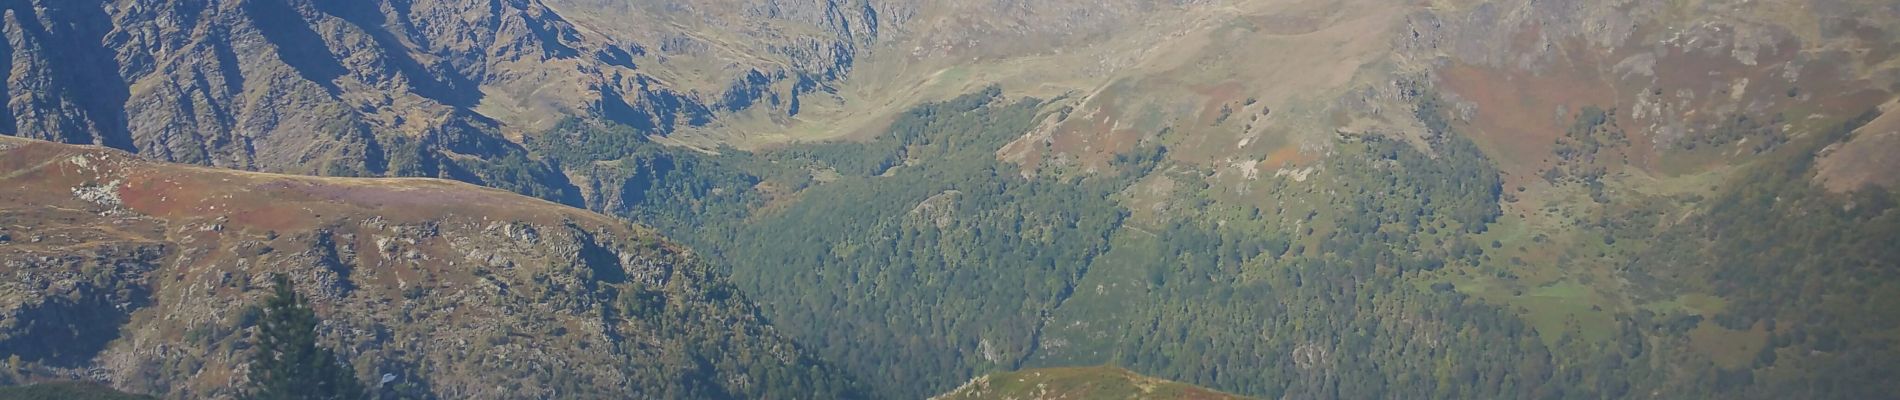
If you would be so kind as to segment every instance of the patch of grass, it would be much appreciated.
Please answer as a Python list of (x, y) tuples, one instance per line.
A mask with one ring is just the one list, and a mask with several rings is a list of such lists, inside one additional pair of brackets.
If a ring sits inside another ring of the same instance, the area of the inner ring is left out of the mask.
[(1142, 376), (1117, 367), (1075, 367), (1038, 369), (996, 374), (975, 382), (940, 399), (1113, 399), (1117, 398), (1140, 399), (1242, 399), (1240, 397), (1176, 382)]
[(1689, 332), (1690, 348), (1709, 357), (1719, 366), (1726, 368), (1742, 368), (1750, 365), (1767, 341), (1768, 332), (1759, 325), (1752, 327), (1748, 330), (1731, 330), (1714, 323), (1704, 323)]
[(1592, 288), (1573, 282), (1566, 281), (1540, 287), (1527, 293), (1515, 303), (1530, 311), (1523, 315), (1542, 335), (1547, 342), (1554, 342), (1566, 334), (1592, 341), (1601, 341), (1609, 339), (1616, 324), (1612, 315), (1597, 305), (1599, 301)]

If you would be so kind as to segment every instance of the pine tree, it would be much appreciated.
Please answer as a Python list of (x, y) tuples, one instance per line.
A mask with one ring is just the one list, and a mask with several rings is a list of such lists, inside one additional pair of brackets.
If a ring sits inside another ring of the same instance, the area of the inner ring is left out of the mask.
[(305, 299), (297, 294), (289, 281), (280, 275), (276, 280), (275, 295), (266, 301), (257, 339), (257, 349), (251, 371), (252, 387), (249, 398), (259, 400), (334, 400), (362, 398), (365, 392), (349, 367), (339, 362), (331, 350), (317, 345), (315, 330), (318, 320)]

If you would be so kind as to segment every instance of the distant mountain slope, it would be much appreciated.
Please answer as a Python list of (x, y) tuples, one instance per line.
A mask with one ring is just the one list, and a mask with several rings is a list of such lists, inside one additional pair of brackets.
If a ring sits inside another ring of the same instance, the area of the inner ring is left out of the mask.
[(311, 299), (321, 319), (320, 339), (352, 363), (361, 380), (385, 393), (444, 398), (625, 397), (647, 398), (755, 398), (769, 393), (818, 398), (853, 397), (847, 382), (769, 327), (737, 290), (687, 251), (645, 229), (595, 214), (505, 192), (439, 180), (388, 180), (296, 177), (147, 162), (115, 150), (0, 137), (0, 273), (12, 278), (0, 282), (0, 358), (14, 360), (0, 375), (0, 383), (48, 379), (79, 379), (110, 383), (114, 388), (175, 398), (231, 398), (244, 384), (255, 310), (275, 274), (287, 276)]
[(1239, 400), (1244, 398), (1176, 382), (1142, 376), (1118, 367), (1081, 367), (1036, 369), (993, 374), (977, 378), (954, 391), (932, 398), (932, 400), (1035, 400), (1130, 399), (1159, 400)]
[[(976, 375), (1027, 367), (1116, 364), (1156, 376), (1267, 398), (1505, 398), (1658, 396), (1876, 398), (1890, 390), (1892, 327), (1894, 245), (1900, 215), (1890, 190), (1875, 185), (1839, 194), (1813, 182), (1847, 142), (1889, 134), (1889, 117), (1870, 113), (1848, 119), (1815, 118), (1786, 132), (1789, 140), (1712, 172), (1671, 177), (1635, 174), (1595, 176), (1597, 169), (1573, 166), (1520, 187), (1501, 158), (1523, 154), (1490, 152), (1446, 98), (1421, 85), (1414, 101), (1389, 117), (1420, 125), (1422, 132), (1338, 132), (1297, 171), (1246, 176), (1176, 158), (1174, 144), (1148, 142), (1108, 159), (1102, 169), (1031, 175), (996, 159), (996, 149), (1072, 108), (1010, 97), (997, 88), (911, 109), (874, 141), (793, 145), (760, 153), (728, 152), (715, 156), (571, 151), (568, 155), (636, 182), (617, 188), (623, 214), (652, 223), (716, 256), (780, 328), (867, 380), (883, 398), (913, 398), (942, 393)], [(1610, 110), (1585, 107), (1565, 130), (1564, 149), (1608, 146), (1623, 135)]]
[[(783, 1), (725, 0), (694, 2), (559, 0), (329, 3), (307, 0), (113, 2), (16, 0), (3, 2), (6, 73), (0, 131), (19, 136), (113, 146), (163, 160), (274, 172), (448, 177), (576, 204), (583, 200), (556, 167), (529, 161), (519, 144), (570, 117), (611, 121), (707, 148), (727, 143), (749, 148), (802, 140), (872, 135), (909, 106), (945, 99), (997, 82), (1014, 92), (1061, 98), (1078, 112), (1051, 121), (1002, 154), (1031, 170), (1090, 170), (1142, 140), (1173, 144), (1177, 160), (1232, 170), (1278, 170), (1324, 152), (1333, 131), (1416, 133), (1418, 126), (1385, 112), (1415, 99), (1419, 85), (1438, 83), (1488, 147), (1533, 153), (1547, 151), (1567, 120), (1545, 125), (1544, 114), (1570, 115), (1585, 106), (1613, 109), (1637, 141), (1621, 158), (1650, 169), (1678, 168), (1673, 149), (1729, 139), (1698, 134), (1719, 128), (1725, 115), (1743, 111), (1850, 116), (1890, 97), (1900, 76), (1894, 45), (1900, 26), (1890, 1), (1596, 3), (1444, 0), (1399, 4), (1375, 1), (1253, 0), (1226, 2), (1179, 0), (937, 2), (918, 0)], [(1503, 159), (1513, 169), (1549, 168), (1542, 160)]]
[[(662, 6), (596, 10), (558, 1), (588, 25), (579, 25), (541, 1), (396, 1), (226, 0), (198, 1), (12, 0), (0, 2), (0, 66), (0, 95), (9, 101), (0, 111), (0, 133), (41, 139), (112, 146), (160, 160), (273, 172), (334, 175), (391, 175), (447, 177), (494, 186), (543, 185), (529, 194), (559, 199), (562, 177), (541, 165), (524, 165), (516, 140), (570, 117), (611, 120), (658, 136), (712, 124), (723, 116), (756, 111), (760, 119), (783, 121), (798, 112), (801, 97), (820, 95), (852, 68), (856, 43), (867, 41), (875, 25), (844, 23), (869, 10), (832, 6), (813, 11), (774, 10), (731, 14), (773, 29), (728, 31), (710, 26), (666, 24), (680, 12)], [(637, 29), (614, 29), (618, 21), (641, 21)]]

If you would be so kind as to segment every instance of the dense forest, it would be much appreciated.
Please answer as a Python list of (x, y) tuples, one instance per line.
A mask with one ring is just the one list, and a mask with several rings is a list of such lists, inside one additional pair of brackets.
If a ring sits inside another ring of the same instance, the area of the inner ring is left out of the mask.
[(1892, 283), (1900, 274), (1900, 210), (1896, 209), (1893, 191), (1871, 186), (1844, 195), (1829, 193), (1812, 182), (1814, 153), (1841, 140), (1875, 116), (1868, 113), (1820, 134), (1790, 142), (1792, 148), (1744, 171), (1721, 193), (1706, 200), (1706, 209), (1687, 222), (1638, 240), (1653, 242), (1628, 267), (1630, 274), (1664, 285), (1657, 290), (1701, 290), (1727, 300), (1725, 311), (1687, 325), (1711, 325), (1726, 331), (1761, 332), (1763, 339), (1735, 362), (1719, 363), (1702, 371), (1696, 383), (1711, 389), (1710, 394), (1736, 396), (1832, 398), (1880, 398), (1894, 395), (1893, 376), (1900, 376), (1893, 335), (1900, 327), (1900, 287)]
[[(819, 144), (749, 158), (732, 155), (712, 156), (650, 146), (622, 153), (563, 156), (564, 163), (596, 163), (625, 184), (611, 187), (626, 205), (624, 213), (671, 231), (724, 260), (746, 293), (779, 300), (763, 305), (776, 325), (800, 334), (803, 343), (879, 386), (884, 397), (920, 397), (950, 388), (975, 373), (1014, 368), (1031, 350), (1043, 315), (1062, 302), (1093, 259), (1107, 249), (1108, 237), (1123, 216), (1100, 185), (1021, 179), (989, 154), (1025, 130), (1038, 113), (1037, 100), (1007, 102), (993, 89), (910, 111), (895, 121), (889, 134), (869, 143)], [(751, 189), (761, 178), (745, 169), (768, 167), (834, 172), (839, 177), (819, 189), (799, 193), (790, 204), (752, 214), (766, 202)]]
[[(709, 153), (659, 146), (626, 127), (571, 121), (528, 146), (554, 164), (586, 176), (597, 207), (659, 228), (718, 260), (781, 328), (871, 386), (875, 397), (926, 397), (982, 373), (1042, 366), (1117, 364), (1143, 373), (1261, 397), (1601, 398), (1651, 393), (1692, 397), (1778, 394), (1871, 398), (1892, 388), (1850, 385), (1893, 374), (1890, 319), (1879, 301), (1853, 307), (1830, 306), (1845, 298), (1896, 298), (1888, 279), (1854, 279), (1871, 274), (1891, 275), (1899, 233), (1891, 193), (1876, 189), (1845, 197), (1824, 193), (1807, 179), (1812, 150), (1763, 162), (1708, 199), (1611, 197), (1591, 161), (1624, 140), (1606, 109), (1587, 108), (1557, 148), (1563, 181), (1595, 207), (1569, 240), (1494, 232), (1512, 195), (1483, 151), (1461, 135), (1434, 94), (1419, 95), (1415, 116), (1430, 130), (1424, 144), (1375, 135), (1339, 137), (1316, 188), (1271, 181), (1266, 195), (1279, 203), (1247, 206), (1200, 202), (1202, 210), (1149, 224), (1134, 222), (1116, 199), (1143, 176), (1172, 176), (1192, 182), (1203, 172), (1167, 161), (1167, 147), (1152, 142), (1115, 157), (1110, 169), (1078, 177), (1025, 176), (994, 153), (1054, 110), (1035, 99), (1012, 99), (993, 88), (904, 112), (883, 136), (864, 141), (799, 144), (753, 153), (728, 148)], [(1617, 264), (1617, 275), (1634, 280), (1632, 304), (1584, 304), (1595, 323), (1541, 319), (1527, 311), (1547, 292), (1600, 284), (1568, 268), (1585, 261)], [(1770, 337), (1739, 366), (1688, 344), (1692, 336), (1765, 327)], [(1708, 316), (1662, 306), (1701, 293), (1728, 300), (1728, 308)], [(1497, 284), (1553, 271), (1568, 277), (1495, 296)], [(1521, 259), (1539, 247), (1603, 254), (1544, 263)], [(1648, 224), (1673, 206), (1697, 210), (1681, 225)], [(1811, 148), (1841, 139), (1838, 135), (1806, 139)], [(1188, 201), (1202, 196), (1191, 188), (1175, 195)], [(1790, 265), (1804, 278), (1786, 279)]]

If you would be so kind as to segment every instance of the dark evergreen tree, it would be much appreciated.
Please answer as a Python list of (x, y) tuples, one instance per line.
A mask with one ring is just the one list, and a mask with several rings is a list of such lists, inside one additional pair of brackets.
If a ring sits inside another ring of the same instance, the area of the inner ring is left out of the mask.
[(365, 392), (349, 367), (339, 362), (333, 351), (317, 344), (315, 330), (318, 320), (305, 298), (297, 294), (289, 281), (280, 275), (276, 280), (275, 293), (264, 305), (263, 317), (258, 326), (257, 347), (251, 371), (251, 387), (249, 398), (259, 400), (333, 400), (362, 398)]

